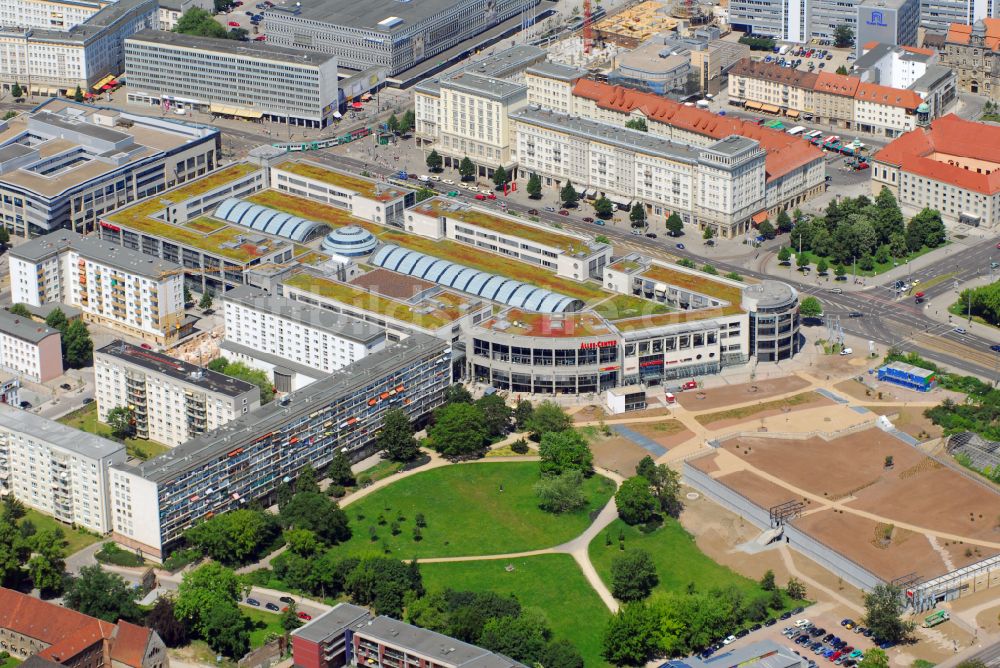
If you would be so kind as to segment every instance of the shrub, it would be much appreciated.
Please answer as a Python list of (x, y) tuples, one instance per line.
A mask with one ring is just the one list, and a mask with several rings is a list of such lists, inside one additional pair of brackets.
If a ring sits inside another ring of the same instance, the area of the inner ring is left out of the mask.
[(342, 498), (346, 493), (346, 489), (341, 485), (331, 485), (328, 489), (328, 493), (331, 497), (336, 498)]
[(523, 438), (517, 440), (511, 444), (511, 450), (515, 453), (521, 455), (529, 453), (529, 447), (527, 441)]
[(105, 542), (100, 550), (94, 555), (98, 562), (126, 567), (135, 567), (140, 566), (144, 563), (142, 558), (134, 553), (122, 549), (112, 542)]

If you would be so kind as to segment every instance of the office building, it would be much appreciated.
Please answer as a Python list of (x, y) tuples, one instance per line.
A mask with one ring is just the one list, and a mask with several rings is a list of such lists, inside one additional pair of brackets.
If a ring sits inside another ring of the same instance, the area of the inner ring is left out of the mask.
[[(1000, 18), (1000, 3), (978, 0), (921, 0), (921, 26), (930, 34), (947, 34), (951, 29), (952, 24), (971, 26), (979, 21)], [(928, 46), (925, 40), (924, 46)]]
[(376, 66), (387, 69), (390, 75), (396, 75), (534, 7), (539, 0), (471, 0), (401, 3), (396, 0), (377, 0), (362, 3), (345, 0), (301, 0), (294, 3), (281, 3), (263, 11), (268, 43), (286, 47), (303, 47), (335, 56), (341, 67), (354, 70), (364, 70)]
[(995, 101), (1000, 100), (1000, 19), (987, 18), (976, 21), (974, 24), (954, 23), (949, 26), (943, 49), (940, 56), (942, 64), (952, 68), (956, 73), (958, 90), (962, 92), (983, 95)]
[(788, 42), (803, 43), (810, 41), (810, 0), (732, 0), (729, 4), (729, 22), (733, 30), (769, 37)]
[(0, 647), (25, 665), (37, 668), (92, 668), (96, 666), (107, 666), (117, 668), (170, 668), (166, 645), (154, 630), (122, 620), (110, 623), (11, 589), (0, 588)]
[(861, 55), (864, 47), (872, 41), (892, 46), (917, 46), (918, 30), (920, 23), (920, 0), (862, 0), (857, 6), (856, 31), (855, 36), (856, 54)]
[[(118, 0), (114, 2), (69, 2), (29, 0), (4, 0), (2, 12), (10, 11), (6, 17), (0, 12), (0, 86), (7, 92), (17, 83), (35, 95), (50, 96), (73, 95), (78, 85), (87, 94), (100, 94), (107, 85), (125, 72), (123, 41), (138, 31), (157, 27), (157, 0)], [(96, 6), (100, 9), (86, 17)]]
[(125, 57), (129, 84), (126, 98), (131, 103), (184, 110), (191, 109), (220, 116), (283, 122), (310, 128), (323, 128), (335, 120), (334, 114), (340, 107), (336, 56), (277, 45), (202, 37), (157, 30), (144, 30), (125, 40)]
[(911, 90), (917, 93), (928, 106), (928, 117), (933, 118), (938, 117), (956, 101), (958, 92), (958, 83), (955, 70), (940, 63), (938, 52), (931, 49), (906, 46), (892, 46), (875, 43), (870, 43), (864, 46), (862, 56), (856, 60), (852, 69), (854, 74), (864, 82)]
[(451, 349), (445, 341), (417, 334), (369, 355), (342, 370), (234, 420), (220, 428), (186, 442), (167, 453), (136, 466), (118, 466), (112, 469), (110, 489), (114, 503), (113, 536), (117, 542), (154, 560), (161, 560), (187, 529), (200, 519), (242, 507), (251, 501), (271, 499), (281, 481), (292, 479), (306, 464), (319, 469), (328, 464), (339, 449), (355, 460), (374, 453), (375, 437), (387, 409), (400, 407), (413, 421), (420, 422), (443, 402), (445, 388), (451, 384)]
[(160, 353), (117, 340), (96, 351), (94, 355), (96, 398), (99, 421), (107, 422), (109, 411), (119, 407), (131, 409), (137, 437), (154, 441), (169, 446), (176, 446), (202, 433), (215, 429), (260, 406), (260, 391), (257, 385), (215, 372)]
[(186, 324), (183, 306), (183, 273), (180, 265), (150, 258), (144, 254), (103, 241), (96, 237), (84, 237), (75, 232), (63, 229), (19, 245), (9, 251), (12, 300), (38, 306), (48, 302), (62, 302), (81, 310), (86, 320), (99, 323), (141, 339), (161, 345), (169, 345), (181, 335)]
[(292, 633), (291, 638), (294, 664), (303, 668), (339, 668), (346, 665), (371, 665), (392, 662), (400, 665), (425, 666), (429, 668), (526, 668), (525, 666), (506, 657), (444, 635), (384, 616), (374, 616), (365, 609), (348, 603), (341, 603)]
[(220, 131), (211, 127), (150, 118), (113, 109), (75, 103), (68, 100), (51, 100), (9, 121), (0, 121), (0, 217), (4, 226), (14, 235), (33, 236), (61, 228), (68, 228), (82, 232), (92, 231), (103, 214), (137, 200), (149, 197), (216, 169), (220, 139)]
[(996, 229), (1000, 220), (1000, 143), (1000, 129), (993, 125), (968, 121), (950, 114), (897, 138), (872, 157), (872, 191), (877, 194), (884, 186), (893, 191), (905, 215), (912, 216), (926, 207), (939, 211), (945, 221)]
[(835, 29), (841, 25), (847, 25), (852, 30), (852, 34), (857, 36), (859, 29), (857, 22), (858, 15), (857, 6), (862, 0), (807, 0), (809, 5), (808, 11), (809, 21), (809, 33), (811, 37), (831, 40), (835, 39)]
[(716, 235), (729, 238), (743, 234), (751, 227), (751, 217), (765, 208), (765, 154), (756, 141), (732, 135), (705, 147), (676, 142), (645, 132), (530, 108), (513, 116), (519, 162), (528, 171), (539, 174), (545, 184), (558, 188), (568, 181), (595, 192), (593, 196), (609, 198), (621, 208), (630, 208), (637, 200), (661, 217), (667, 211), (684, 215), (700, 229), (711, 228)]
[(33, 320), (12, 314), (4, 309), (0, 309), (0, 368), (15, 375), (21, 379), (38, 383), (45, 383), (63, 374), (61, 343), (61, 336), (59, 331), (38, 323)]
[(267, 372), (279, 393), (296, 390), (317, 379), (352, 364), (386, 347), (386, 331), (375, 325), (282, 297), (268, 294), (259, 289), (243, 286), (230, 291), (224, 297), (225, 336), (220, 345), (221, 353), (234, 361), (240, 361)]
[(108, 471), (110, 466), (125, 463), (126, 457), (124, 445), (61, 424), (26, 411), (0, 404), (0, 489), (11, 494), (26, 505), (68, 524), (75, 524), (101, 534), (107, 533), (111, 527)]

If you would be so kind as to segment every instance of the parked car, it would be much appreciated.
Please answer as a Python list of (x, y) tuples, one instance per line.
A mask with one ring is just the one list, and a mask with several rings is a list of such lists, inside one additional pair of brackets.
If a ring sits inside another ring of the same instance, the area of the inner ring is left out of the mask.
[(82, 400), (82, 404), (86, 405), (91, 403), (95, 400), (91, 397), (87, 397)]
[(598, 219), (594, 221), (595, 224), (599, 226), (605, 226), (606, 224), (604, 220), (603, 220)]
[(594, 218), (587, 216), (588, 217), (583, 217), (582, 221), (590, 223), (594, 222)]
[(558, 214), (564, 216), (569, 216), (569, 211), (565, 209), (563, 209), (558, 211)]
[(64, 390), (68, 390), (67, 391), (72, 389), (71, 387), (68, 383), (64, 383), (59, 386), (59, 387)]
[(535, 216), (539, 215), (539, 211), (536, 209), (530, 209), (526, 212), (530, 215), (535, 215)]
[(239, 28), (240, 26), (241, 25), (237, 22), (233, 21), (229, 21), (227, 26)]
[(555, 208), (550, 206), (546, 206), (545, 209), (546, 211), (551, 212), (555, 212), (556, 210)]
[(477, 193), (474, 197), (475, 197), (475, 199), (480, 201), (484, 201), (487, 199), (486, 195), (480, 194), (482, 193)]
[(265, 609), (272, 611), (277, 612), (281, 609), (276, 604), (269, 602), (268, 601), (265, 605)]
[(442, 182), (448, 185), (455, 185), (455, 181), (451, 179), (443, 179)]
[(152, 350), (152, 346), (150, 344), (146, 343), (142, 343), (141, 345), (140, 343), (140, 347), (146, 350)]
[(802, 618), (804, 619), (800, 619), (795, 622), (795, 626), (800, 628), (806, 626), (810, 624), (810, 620)]
[(750, 632), (754, 632), (760, 630), (762, 627), (762, 625), (758, 623), (757, 624), (753, 624), (748, 630)]
[(962, 335), (966, 334), (967, 330), (961, 327), (957, 327), (952, 331), (957, 334)]
[(289, 605), (295, 603), (295, 601), (292, 597), (288, 596), (281, 596), (278, 600)]
[(260, 603), (258, 600), (251, 598), (247, 598), (245, 602), (248, 605), (256, 607), (260, 607)]
[(789, 611), (785, 611), (780, 617), (781, 620), (785, 620), (789, 619), (792, 615), (793, 614)]
[(28, 401), (21, 401), (19, 405), (21, 409), (26, 410), (32, 409), (33, 405)]
[(685, 248), (684, 244), (682, 243), (677, 243), (676, 246), (676, 248), (680, 250), (684, 250)]
[(736, 641), (736, 636), (732, 635), (727, 636), (723, 641), (723, 645), (727, 646), (732, 643)]
[(657, 234), (655, 233), (650, 232), (645, 235), (648, 238), (655, 239), (657, 238)]
[(749, 634), (749, 630), (747, 629), (742, 629), (734, 635), (738, 638), (742, 638)]
[(307, 621), (310, 621), (312, 618), (312, 616), (305, 612), (298, 612), (297, 615), (300, 619)]
[(850, 318), (859, 318), (864, 316), (865, 315), (861, 312), (853, 311), (848, 314)]

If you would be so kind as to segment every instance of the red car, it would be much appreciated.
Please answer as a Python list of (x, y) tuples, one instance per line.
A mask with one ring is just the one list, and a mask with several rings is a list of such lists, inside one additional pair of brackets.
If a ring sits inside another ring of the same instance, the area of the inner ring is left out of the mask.
[(563, 216), (567, 216), (569, 215), (569, 211), (565, 209), (563, 209), (558, 212), (558, 214)]
[(231, 27), (240, 27), (240, 24), (237, 22), (231, 21), (227, 24)]
[(491, 192), (486, 195), (486, 199), (491, 200), (496, 200), (497, 198), (497, 196), (493, 193)]
[(148, 350), (152, 350), (152, 346), (150, 344), (146, 343), (143, 343), (139, 346), (142, 348)]
[(1000, 243), (997, 243), (996, 246), (997, 249), (1000, 249)]
[(591, 223), (595, 221), (594, 220), (592, 217), (584, 217), (583, 220), (585, 222)]
[(487, 199), (486, 195), (482, 194), (476, 194), (475, 197), (476, 200), (482, 201)]
[(682, 388), (684, 390), (688, 390), (697, 389), (698, 386), (696, 381), (690, 380), (683, 383)]
[[(539, 211), (536, 209), (529, 209), (527, 213), (530, 215), (535, 215), (535, 216), (539, 215)], [(1000, 247), (1000, 244), (998, 244), (998, 247)]]
[(307, 613), (299, 611), (297, 614), (298, 617), (303, 620), (309, 621), (313, 618)]

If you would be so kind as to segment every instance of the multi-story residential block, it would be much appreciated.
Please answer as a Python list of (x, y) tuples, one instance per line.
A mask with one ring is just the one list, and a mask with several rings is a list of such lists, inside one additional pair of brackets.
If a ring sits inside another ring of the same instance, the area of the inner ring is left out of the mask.
[(541, 176), (544, 184), (558, 188), (567, 182), (585, 185), (596, 196), (608, 197), (622, 208), (630, 208), (634, 201), (642, 202), (654, 214), (664, 216), (676, 212), (700, 228), (711, 227), (716, 234), (730, 238), (744, 233), (751, 227), (751, 217), (765, 208), (765, 155), (758, 142), (733, 135), (705, 147), (675, 142), (656, 135), (547, 111), (528, 109), (513, 116), (518, 145), (517, 158), (524, 168)]
[(817, 74), (788, 70), (775, 64), (746, 60), (734, 65), (729, 74), (729, 100), (731, 104), (751, 109), (833, 124), (845, 128), (894, 138), (915, 128), (920, 117), (935, 117), (944, 113), (944, 109), (926, 102), (917, 89), (923, 89), (928, 100), (941, 104), (949, 104), (954, 100), (953, 89), (945, 72), (934, 72), (905, 88), (896, 88), (866, 81), (856, 77), (825, 72)]
[(275, 121), (312, 128), (323, 128), (335, 120), (334, 114), (340, 107), (336, 57), (303, 49), (194, 36), (159, 30), (144, 30), (125, 40), (125, 57), (129, 85), (126, 99), (131, 103), (184, 110), (191, 108), (218, 116)]
[(50, 302), (62, 302), (80, 309), (85, 319), (103, 324), (136, 337), (162, 345), (172, 342), (180, 336), (185, 323), (183, 304), (183, 272), (180, 264), (152, 259), (141, 253), (106, 242), (96, 237), (84, 237), (73, 231), (61, 230), (19, 245), (9, 252), (12, 300), (38, 306)]
[(371, 665), (391, 662), (403, 665), (423, 666), (427, 668), (526, 668), (523, 664), (456, 639), (384, 616), (372, 616), (365, 608), (341, 602), (331, 610), (291, 633), (293, 657), (296, 665), (305, 668), (340, 668), (346, 665)]
[(50, 100), (32, 111), (9, 121), (0, 121), (0, 218), (4, 227), (19, 236), (33, 236), (63, 227), (85, 232), (95, 229), (100, 216), (133, 201), (151, 196), (215, 170), (221, 135), (217, 129), (206, 126), (145, 117), (112, 109), (80, 104), (67, 100)]
[(1000, 223), (1000, 161), (997, 157), (1000, 149), (1000, 129), (993, 125), (968, 121), (950, 114), (897, 138), (872, 157), (872, 191), (877, 194), (884, 186), (892, 190), (905, 214), (912, 215), (927, 207), (938, 210), (945, 221), (996, 229)]
[[(0, 13), (0, 87), (7, 92), (17, 83), (37, 95), (52, 96), (73, 95), (78, 85), (83, 92), (100, 94), (104, 86), (123, 74), (125, 67), (123, 44), (125, 38), (143, 29), (155, 28), (157, 24), (157, 0), (118, 0), (114, 2), (69, 2), (29, 0), (13, 0), (2, 5), (14, 9), (8, 20)], [(33, 22), (27, 25), (17, 22), (18, 17)], [(99, 11), (91, 13), (95, 7), (100, 7)]]
[(852, 72), (864, 82), (869, 82), (897, 88), (909, 88), (927, 74), (928, 70), (936, 66), (939, 61), (938, 52), (932, 49), (910, 46), (899, 46), (875, 41), (871, 41), (859, 46), (860, 55), (851, 68)]
[(260, 407), (260, 391), (256, 385), (209, 370), (166, 355), (117, 340), (96, 351), (94, 355), (96, 399), (99, 420), (106, 422), (109, 411), (118, 407), (126, 407), (132, 410), (137, 436), (170, 446), (176, 446), (202, 433), (222, 426), (239, 416)]
[(973, 24), (953, 23), (947, 28), (947, 35), (940, 58), (943, 65), (953, 68), (956, 72), (958, 89), (963, 92), (984, 95), (994, 100), (1000, 100), (1000, 18), (982, 18)]
[(531, 104), (562, 113), (570, 113), (573, 105), (573, 88), (576, 83), (587, 75), (586, 70), (550, 61), (544, 61), (533, 65), (524, 71), (524, 78), (528, 91), (528, 99)]
[(0, 308), (0, 369), (16, 374), (20, 378), (38, 383), (44, 383), (63, 374), (60, 331), (48, 327), (26, 318), (12, 314), (6, 310)]
[(111, 515), (108, 474), (110, 466), (125, 463), (126, 457), (124, 445), (61, 424), (29, 412), (0, 404), (0, 487), (27, 505), (66, 523), (79, 525), (102, 534), (111, 530)]
[(364, 70), (376, 66), (387, 69), (390, 76), (398, 75), (427, 59), (431, 58), (490, 28), (530, 10), (539, 0), (462, 0), (451, 4), (400, 3), (395, 0), (379, 0), (347, 6), (331, 0), (301, 0), (295, 3), (277, 4), (263, 11), (267, 42), (287, 47), (302, 47), (336, 56), (342, 67), (355, 70)]
[(920, 22), (920, 0), (862, 0), (857, 6), (856, 30), (855, 35), (856, 52), (859, 56), (870, 42), (875, 42), (892, 46), (905, 46), (916, 47)]
[[(293, 391), (328, 374), (348, 366), (386, 346), (386, 331), (381, 327), (323, 309), (275, 295), (244, 285), (224, 295), (225, 334), (219, 350), (229, 358), (263, 370), (271, 376), (277, 390), (281, 392)], [(304, 372), (294, 373), (298, 368)]]
[(121, 544), (159, 561), (186, 530), (200, 519), (245, 506), (248, 502), (272, 497), (282, 480), (293, 477), (307, 464), (318, 468), (328, 464), (339, 449), (355, 460), (374, 452), (376, 434), (388, 409), (400, 408), (419, 423), (443, 402), (445, 388), (451, 383), (451, 347), (444, 341), (416, 333), (314, 383), (232, 421), (217, 430), (192, 439), (161, 456), (135, 466), (117, 466), (112, 469), (110, 489), (113, 502), (113, 537)]
[(166, 646), (155, 631), (123, 620), (113, 624), (11, 589), (0, 588), (0, 647), (25, 665), (37, 668), (94, 668), (106, 666), (116, 668), (169, 668), (169, 659)]

